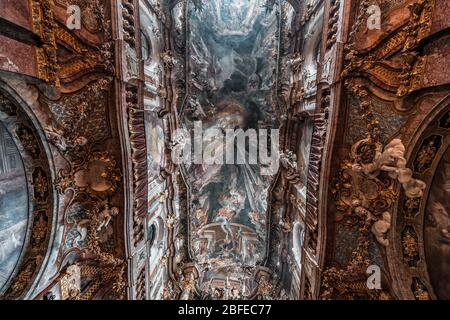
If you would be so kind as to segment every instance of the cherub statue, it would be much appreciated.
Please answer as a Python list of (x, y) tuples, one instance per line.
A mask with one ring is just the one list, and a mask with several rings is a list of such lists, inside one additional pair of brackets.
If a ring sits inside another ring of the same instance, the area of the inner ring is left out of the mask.
[(394, 139), (387, 145), (385, 147), (383, 152), (377, 160), (378, 167), (382, 170), (388, 172), (390, 177), (397, 178), (398, 174), (398, 168), (405, 168), (406, 163), (406, 159), (404, 157), (405, 148), (403, 144), (400, 139)]
[(300, 102), (304, 100), (305, 96), (305, 90), (303, 86), (300, 88), (299, 88), (295, 91), (294, 102)]
[(169, 149), (172, 149), (177, 146), (185, 146), (189, 139), (190, 138), (186, 136), (182, 133), (184, 132), (180, 130), (180, 131), (175, 132), (171, 140), (166, 138), (165, 140), (166, 144)]
[(412, 176), (413, 174), (411, 169), (407, 168), (400, 168), (398, 174), (398, 180), (402, 185), (405, 191), (406, 196), (410, 198), (418, 198), (422, 197), (423, 193), (423, 191), (426, 187), (426, 183), (420, 180), (416, 179), (415, 180)]
[(379, 175), (380, 169), (379, 160), (382, 154), (382, 145), (379, 143), (373, 143), (368, 139), (363, 139), (354, 144), (351, 151), (354, 162), (352, 166), (352, 170), (363, 174), (369, 177), (374, 178)]
[(390, 230), (391, 226), (391, 216), (389, 212), (384, 212), (382, 215), (382, 219), (379, 220), (375, 222), (372, 226), (371, 230), (372, 232), (375, 236), (378, 242), (384, 246), (388, 246), (389, 244), (389, 240), (385, 238), (386, 233)]
[(381, 144), (375, 143), (372, 147), (369, 139), (364, 139), (355, 144), (352, 148), (352, 154), (355, 161), (352, 167), (353, 171), (362, 173), (371, 178), (377, 177), (381, 171), (387, 172), (392, 179), (397, 179), (402, 185), (408, 198), (417, 198), (422, 196), (426, 185), (423, 181), (412, 178), (413, 171), (406, 167), (407, 162), (404, 157), (405, 147), (400, 139), (394, 139), (381, 151)]
[(104, 208), (101, 212), (100, 211), (99, 218), (100, 222), (97, 228), (97, 231), (99, 231), (103, 228), (107, 226), (110, 222), (112, 218), (112, 217), (117, 216), (119, 212), (119, 208), (115, 207), (110, 208), (108, 203), (105, 203)]
[(385, 147), (384, 151), (378, 161), (379, 166), (382, 171), (388, 172), (390, 177), (399, 181), (402, 185), (408, 198), (417, 198), (422, 197), (426, 185), (423, 181), (412, 178), (413, 171), (405, 166), (407, 162), (404, 157), (405, 147), (400, 139), (394, 139)]
[(374, 215), (369, 209), (365, 207), (367, 201), (360, 199), (356, 199), (352, 201), (352, 206), (355, 214), (358, 215), (361, 219), (365, 220), (365, 224), (368, 226), (372, 224), (371, 230), (374, 235), (379, 243), (385, 246), (389, 246), (389, 240), (385, 238), (385, 234), (390, 230), (391, 224), (391, 216), (389, 212), (384, 212), (381, 219)]
[(357, 205), (354, 209), (355, 214), (359, 216), (361, 218), (365, 220), (367, 224), (370, 224), (373, 220), (377, 220), (376, 219), (372, 213), (366, 208), (360, 205), (358, 207)]

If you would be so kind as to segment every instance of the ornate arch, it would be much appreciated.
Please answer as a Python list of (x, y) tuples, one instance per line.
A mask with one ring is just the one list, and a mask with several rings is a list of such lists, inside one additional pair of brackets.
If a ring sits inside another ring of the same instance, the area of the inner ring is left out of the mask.
[(391, 239), (392, 246), (388, 247), (389, 266), (393, 277), (393, 284), (395, 291), (399, 293), (399, 298), (406, 299), (435, 299), (436, 295), (433, 289), (428, 271), (424, 234), (427, 210), (434, 178), (436, 174), (440, 163), (450, 145), (449, 128), (445, 128), (441, 120), (449, 116), (450, 96), (447, 96), (436, 105), (431, 113), (420, 125), (411, 141), (408, 156), (408, 167), (413, 169), (415, 177), (425, 182), (426, 186), (423, 197), (412, 199), (406, 197), (404, 189), (400, 191), (393, 217)]
[(51, 152), (42, 129), (30, 108), (8, 85), (0, 81), (0, 119), (17, 146), (23, 161), (27, 183), (28, 195), (28, 221), (25, 242), (18, 262), (13, 273), (7, 281), (4, 287), (0, 289), (0, 296), (5, 299), (22, 299), (27, 298), (38, 283), (48, 262), (53, 240), (57, 214), (58, 197), (52, 182), (55, 178), (55, 172)]

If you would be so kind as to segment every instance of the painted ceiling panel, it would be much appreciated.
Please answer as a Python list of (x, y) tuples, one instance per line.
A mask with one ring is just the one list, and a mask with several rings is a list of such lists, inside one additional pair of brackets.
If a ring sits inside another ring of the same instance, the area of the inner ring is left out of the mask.
[[(202, 275), (201, 284), (205, 289), (230, 285), (244, 291), (253, 290), (253, 285), (244, 270), (262, 263), (266, 255), (268, 222), (267, 217), (268, 206), (267, 201), (269, 189), (274, 179), (274, 175), (266, 175), (258, 164), (252, 162), (249, 153), (258, 148), (256, 134), (262, 129), (274, 129), (278, 128), (276, 87), (280, 24), (278, 19), (279, 5), (275, 4), (269, 8), (264, 6), (265, 0), (222, 0), (204, 2), (200, 8), (192, 2), (187, 8), (187, 95), (181, 119), (182, 126), (194, 135), (199, 132), (203, 134), (194, 146), (203, 145), (203, 159), (193, 158), (194, 162), (185, 164), (185, 174), (190, 194), (189, 210), (190, 248), (191, 255)], [(234, 156), (244, 156), (246, 161), (228, 161), (228, 149), (223, 145), (227, 130), (239, 130), (248, 133), (254, 130), (255, 136), (244, 146), (233, 144)], [(205, 155), (212, 151), (215, 160), (213, 164), (205, 164)]]
[(22, 250), (26, 236), (28, 216), (28, 197), (25, 173), (20, 154), (16, 146), (11, 137), (2, 124), (0, 124), (0, 181), (1, 185), (0, 190), (0, 290), (5, 284), (14, 271)]

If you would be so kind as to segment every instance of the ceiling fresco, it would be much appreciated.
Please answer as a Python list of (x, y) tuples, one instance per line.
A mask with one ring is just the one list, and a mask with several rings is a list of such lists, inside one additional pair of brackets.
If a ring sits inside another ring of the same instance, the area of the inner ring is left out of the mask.
[[(391, 300), (450, 300), (450, 66), (450, 0), (0, 0), (0, 300)], [(220, 311), (182, 301), (183, 308), (166, 308), (163, 312), (199, 316)], [(231, 315), (254, 314), (253, 302), (244, 303), (220, 303)], [(270, 301), (256, 304), (270, 307)]]
[[(228, 149), (222, 147), (223, 140), (217, 138), (219, 134), (231, 130), (241, 129), (245, 132), (278, 127), (276, 84), (280, 25), (278, 17), (279, 4), (275, 3), (269, 7), (264, 6), (265, 2), (261, 0), (241, 1), (237, 0), (205, 1), (200, 8), (195, 3), (188, 6), (187, 40), (188, 56), (187, 62), (188, 94), (182, 116), (183, 127), (191, 133), (198, 129), (203, 131), (202, 141), (204, 153), (212, 151), (217, 158), (225, 159)], [(217, 282), (232, 281), (245, 282), (244, 268), (262, 263), (266, 253), (267, 231), (268, 191), (275, 175), (263, 175), (260, 166), (250, 161), (249, 154), (259, 141), (250, 138), (245, 147), (235, 144), (235, 155), (245, 156), (244, 163), (228, 164), (217, 163), (209, 164), (200, 163), (195, 160), (184, 167), (190, 191), (190, 241), (191, 253), (196, 263), (205, 271), (201, 282), (207, 287)]]
[(450, 148), (448, 148), (445, 153), (438, 167), (431, 189), (426, 214), (426, 219), (424, 235), (428, 269), (436, 295), (441, 299), (450, 299), (450, 214), (449, 210), (450, 206)]
[(2, 123), (0, 123), (0, 225), (0, 289), (5, 285), (14, 270), (19, 259), (23, 247), (27, 232), (28, 212), (28, 193), (25, 173), (20, 154), (13, 140)]

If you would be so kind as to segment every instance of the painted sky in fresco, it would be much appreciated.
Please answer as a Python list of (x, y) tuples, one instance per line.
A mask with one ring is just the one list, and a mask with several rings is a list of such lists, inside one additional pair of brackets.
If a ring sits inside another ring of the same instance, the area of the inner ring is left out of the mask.
[(4, 127), (0, 123), (0, 157), (1, 161), (0, 172), (0, 290), (6, 282), (16, 266), (22, 250), (26, 234), (28, 213), (28, 200), (25, 174), (22, 162), (17, 148)]
[[(268, 129), (275, 128), (274, 109), (276, 105), (273, 94), (276, 71), (278, 22), (276, 17), (277, 5), (271, 11), (263, 7), (265, 1), (261, 0), (240, 1), (236, 0), (223, 0), (219, 1), (203, 1), (203, 11), (193, 9), (189, 20), (188, 43), (189, 56), (188, 67), (188, 95), (183, 122), (185, 128), (192, 130), (194, 121), (203, 121), (203, 146), (212, 143), (208, 138), (208, 133), (218, 129), (223, 132), (227, 129)], [(191, 247), (196, 263), (207, 265), (213, 276), (228, 276), (233, 273), (233, 266), (253, 266), (259, 264), (265, 257), (267, 234), (267, 194), (274, 177), (261, 175), (260, 166), (246, 163), (231, 165), (208, 165), (194, 164), (187, 167), (187, 175), (191, 193), (190, 213)], [(248, 153), (249, 147), (241, 149), (237, 146), (236, 153)]]

